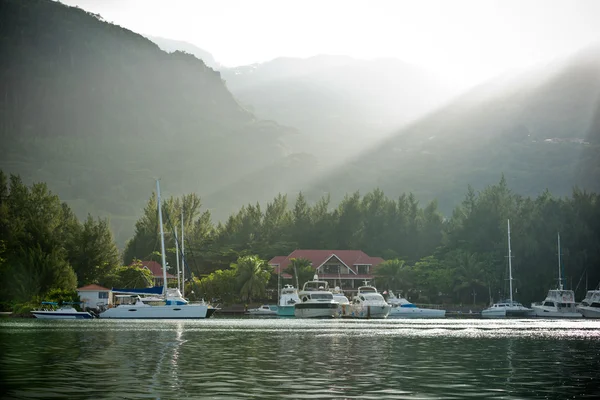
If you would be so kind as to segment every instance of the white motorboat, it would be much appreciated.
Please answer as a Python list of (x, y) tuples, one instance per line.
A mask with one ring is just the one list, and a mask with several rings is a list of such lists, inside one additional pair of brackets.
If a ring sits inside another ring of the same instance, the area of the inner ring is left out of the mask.
[(297, 289), (291, 285), (287, 284), (281, 289), (281, 293), (277, 310), (277, 316), (294, 316), (295, 308), (295, 304), (300, 302)]
[(278, 308), (277, 306), (265, 305), (261, 305), (260, 307), (251, 309), (248, 309), (247, 313), (251, 315), (262, 316), (276, 316), (278, 312)]
[(586, 296), (579, 305), (576, 306), (576, 310), (580, 313), (586, 318), (600, 318), (600, 290), (591, 290), (587, 292)]
[(382, 295), (378, 293), (376, 288), (372, 286), (366, 285), (358, 288), (357, 294), (353, 297), (350, 309), (350, 316), (356, 318), (387, 318), (392, 307), (385, 300)]
[(509, 299), (508, 299), (495, 303), (487, 309), (482, 310), (481, 314), (482, 318), (488, 318), (523, 317), (529, 317), (533, 316), (533, 310), (524, 306), (520, 303)]
[(334, 301), (338, 302), (339, 305), (338, 310), (338, 317), (346, 317), (350, 316), (351, 309), (350, 306), (350, 302), (347, 296), (345, 296), (343, 292), (339, 286), (336, 286), (332, 291)]
[(162, 295), (158, 298), (147, 298), (146, 302), (133, 290), (128, 294), (117, 296), (117, 299), (122, 300), (114, 307), (109, 308), (99, 314), (100, 318), (119, 319), (198, 319), (209, 318), (217, 309), (202, 302), (198, 304), (193, 304), (184, 299), (178, 289), (175, 291), (169, 291), (167, 287), (166, 256), (161, 206), (161, 201), (159, 181), (157, 181), (157, 204), (161, 244), (161, 250), (163, 273), (163, 288)]
[(93, 315), (86, 311), (78, 311), (72, 306), (75, 304), (81, 304), (79, 303), (62, 303), (61, 307), (57, 308), (58, 303), (54, 302), (42, 302), (43, 308), (31, 311), (35, 318), (42, 319), (92, 319)]
[(508, 255), (509, 277), (509, 286), (510, 298), (491, 305), (489, 308), (482, 310), (481, 314), (482, 318), (526, 317), (533, 316), (533, 310), (524, 306), (520, 303), (513, 301), (513, 292), (512, 261), (510, 230), (510, 221), (507, 219), (508, 237)]
[(420, 308), (402, 297), (398, 297), (391, 291), (389, 291), (387, 302), (392, 306), (388, 317), (401, 318), (444, 318), (447, 311), (440, 309), (434, 309)]
[(308, 281), (304, 284), (302, 289), (299, 294), (300, 302), (296, 304), (294, 314), (296, 318), (333, 318), (338, 316), (338, 310), (339, 304), (333, 298), (333, 294), (329, 291), (328, 282), (324, 281), (319, 281), (316, 274), (312, 281)]
[(534, 311), (536, 317), (551, 318), (582, 318), (583, 316), (576, 308), (575, 298), (573, 290), (563, 290), (561, 265), (560, 242), (560, 235), (558, 235), (558, 289), (549, 290), (545, 300), (542, 302), (533, 303), (531, 306)]

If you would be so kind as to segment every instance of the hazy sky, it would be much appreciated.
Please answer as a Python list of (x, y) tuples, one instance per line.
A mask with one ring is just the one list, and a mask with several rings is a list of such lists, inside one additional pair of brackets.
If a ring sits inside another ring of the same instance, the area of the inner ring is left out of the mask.
[(362, 1), (344, 0), (210, 0), (63, 0), (64, 3), (99, 13), (107, 20), (137, 32), (190, 42), (212, 53), (217, 61), (228, 67), (265, 61), (281, 56), (307, 57), (318, 54), (341, 54), (364, 58), (395, 57), (422, 66), (462, 82), (471, 83), (512, 68), (526, 66), (574, 51), (591, 43), (600, 42), (600, 0), (478, 0), (468, 1), (446, 0), (366, 0)]

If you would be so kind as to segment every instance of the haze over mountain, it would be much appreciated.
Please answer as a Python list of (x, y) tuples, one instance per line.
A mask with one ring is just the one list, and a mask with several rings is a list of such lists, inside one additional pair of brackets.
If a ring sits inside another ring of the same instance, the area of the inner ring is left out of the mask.
[(298, 128), (302, 134), (289, 139), (296, 150), (311, 153), (330, 164), (347, 158), (384, 137), (400, 126), (422, 115), (443, 103), (458, 92), (458, 88), (427, 70), (392, 58), (368, 60), (361, 60), (346, 56), (321, 55), (305, 59), (293, 58), (280, 58), (264, 63), (221, 70), (222, 74), (234, 96), (260, 117)]
[(392, 196), (411, 190), (421, 199), (428, 200), (438, 198), (445, 212), (460, 201), (461, 192), (470, 184), (478, 188), (497, 181), (503, 172), (512, 188), (522, 195), (534, 195), (548, 189), (555, 195), (567, 195), (575, 185), (583, 189), (600, 191), (600, 132), (598, 121), (600, 110), (600, 46), (592, 46), (565, 59), (511, 76), (505, 76), (480, 85), (439, 110), (401, 130), (374, 148), (361, 154), (329, 176), (322, 177), (313, 193), (331, 192), (335, 199), (347, 192), (360, 189), (364, 191), (379, 187)]
[(144, 35), (159, 46), (163, 50), (169, 53), (180, 51), (194, 55), (197, 58), (201, 60), (209, 67), (215, 70), (219, 70), (222, 66), (217, 62), (216, 62), (212, 54), (205, 50), (193, 44), (183, 41), (159, 37), (148, 35)]
[[(460, 200), (468, 183), (478, 188), (497, 181), (503, 172), (512, 188), (523, 194), (536, 194), (547, 188), (556, 195), (568, 194), (574, 184), (590, 190), (599, 190), (600, 52), (592, 46), (566, 59), (518, 74), (490, 80), (455, 98), (449, 98), (455, 89), (434, 74), (395, 59), (361, 60), (344, 56), (319, 56), (308, 58), (279, 58), (267, 63), (216, 71), (191, 54), (163, 52), (155, 43), (129, 30), (104, 22), (100, 16), (46, 0), (4, 0), (0, 5), (0, 36), (2, 40), (0, 67), (0, 135), (3, 151), (0, 166), (5, 172), (20, 174), (26, 182), (44, 181), (76, 210), (78, 214), (108, 215), (121, 245), (131, 234), (135, 222), (154, 187), (154, 178), (162, 177), (165, 195), (197, 192), (219, 221), (244, 204), (268, 201), (280, 191), (293, 197), (302, 190), (313, 200), (328, 192), (334, 201), (351, 192), (379, 187), (392, 197), (412, 190), (421, 201), (439, 198), (441, 209), (448, 213)], [(345, 160), (343, 165), (332, 171), (330, 166)]]

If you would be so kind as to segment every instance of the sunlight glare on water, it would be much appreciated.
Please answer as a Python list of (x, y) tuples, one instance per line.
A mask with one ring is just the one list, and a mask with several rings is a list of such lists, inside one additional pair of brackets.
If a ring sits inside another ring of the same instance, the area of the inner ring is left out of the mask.
[(430, 320), (324, 320), (216, 318), (202, 321), (168, 321), (110, 320), (74, 321), (12, 320), (0, 321), (0, 334), (4, 348), (0, 366), (8, 396), (22, 398), (46, 398), (54, 396), (77, 398), (290, 398), (299, 399), (346, 398), (379, 399), (429, 398), (452, 399), (469, 397), (482, 398), (578, 398), (599, 395), (600, 321), (496, 320), (456, 319)]

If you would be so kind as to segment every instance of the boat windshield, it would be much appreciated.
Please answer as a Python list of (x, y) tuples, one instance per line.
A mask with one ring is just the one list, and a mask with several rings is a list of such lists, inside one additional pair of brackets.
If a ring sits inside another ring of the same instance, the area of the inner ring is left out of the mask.
[(312, 293), (311, 295), (311, 299), (318, 300), (331, 300), (333, 299), (333, 295), (332, 294), (328, 292), (323, 292), (325, 293)]

